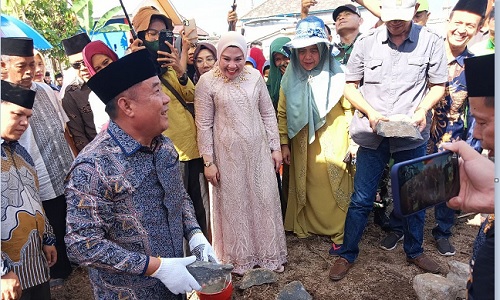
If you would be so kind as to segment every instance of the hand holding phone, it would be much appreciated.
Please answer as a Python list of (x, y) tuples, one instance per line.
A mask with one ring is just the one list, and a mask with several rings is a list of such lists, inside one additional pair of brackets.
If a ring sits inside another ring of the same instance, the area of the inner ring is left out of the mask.
[(188, 20), (184, 20), (183, 22), (184, 30), (184, 34), (188, 36), (187, 37), (190, 42), (190, 43), (194, 44), (198, 43), (198, 37), (196, 24), (194, 19), (190, 19)]
[(460, 177), (461, 183), (459, 195), (451, 199), (447, 202), (447, 206), (453, 209), (460, 210), (464, 212), (494, 213), (495, 207), (495, 163), (488, 158), (479, 153), (464, 141), (459, 141), (452, 143), (447, 143), (443, 144), (443, 148), (456, 152), (460, 155)]
[(460, 185), (458, 155), (450, 151), (444, 151), (444, 152), (432, 154), (411, 160), (395, 164), (391, 170), (391, 181), (395, 213), (400, 216), (407, 216), (446, 201), (458, 195), (460, 190)]
[[(173, 47), (173, 32), (170, 30), (166, 30), (164, 31), (160, 31), (159, 36), (159, 51), (167, 52), (168, 53), (172, 53), (172, 51), (170, 47), (165, 43), (166, 41), (172, 45)], [(164, 56), (160, 56), (158, 57), (162, 57)]]

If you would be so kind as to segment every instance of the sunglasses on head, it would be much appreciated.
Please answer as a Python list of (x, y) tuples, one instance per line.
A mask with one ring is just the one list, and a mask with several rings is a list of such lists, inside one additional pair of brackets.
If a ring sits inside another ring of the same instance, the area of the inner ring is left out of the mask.
[(75, 69), (79, 70), (84, 63), (82, 59), (81, 61), (78, 61), (71, 64), (71, 66)]

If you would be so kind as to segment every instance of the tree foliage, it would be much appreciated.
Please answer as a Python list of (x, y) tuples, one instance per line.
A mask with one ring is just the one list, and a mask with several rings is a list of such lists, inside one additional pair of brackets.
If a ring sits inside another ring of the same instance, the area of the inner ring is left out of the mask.
[(16, 17), (30, 25), (41, 34), (52, 44), (53, 48), (42, 52), (54, 59), (61, 62), (67, 59), (64, 52), (61, 41), (83, 30), (91, 36), (95, 33), (99, 32), (122, 31), (127, 31), (129, 26), (122, 24), (114, 24), (105, 26), (106, 22), (116, 15), (122, 12), (121, 6), (114, 7), (108, 11), (96, 22), (93, 18), (93, 0), (77, 0), (71, 1), (55, 0), (5, 0), (2, 4), (3, 13)]
[(47, 39), (54, 48), (42, 52), (55, 60), (62, 61), (66, 60), (64, 51), (61, 43), (62, 39), (69, 37), (79, 31), (80, 27), (74, 14), (71, 10), (69, 4), (65, 1), (41, 0), (6, 0), (2, 6), (3, 12), (18, 18), (31, 26)]
[(106, 12), (95, 22), (92, 17), (93, 13), (93, 4), (92, 0), (77, 0), (73, 2), (71, 9), (77, 17), (79, 23), (84, 30), (91, 36), (94, 34), (102, 32), (122, 31), (126, 31), (130, 28), (124, 24), (116, 24), (106, 25), (107, 22), (116, 15), (122, 13), (123, 11), (121, 6), (117, 6), (112, 8)]

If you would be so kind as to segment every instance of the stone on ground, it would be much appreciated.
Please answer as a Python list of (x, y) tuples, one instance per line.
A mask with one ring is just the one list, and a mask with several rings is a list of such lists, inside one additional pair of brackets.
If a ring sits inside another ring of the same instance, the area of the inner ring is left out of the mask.
[(436, 274), (426, 273), (424, 274), (420, 274), (414, 277), (413, 283), (413, 287), (416, 293), (419, 300), (456, 300), (459, 289), (457, 285), (452, 281), (447, 279), (442, 276)]
[(278, 294), (276, 300), (313, 300), (312, 296), (308, 293), (302, 283), (298, 281), (294, 281), (284, 286), (282, 291)]
[(258, 269), (253, 269), (246, 272), (241, 281), (238, 289), (246, 289), (250, 287), (264, 284), (269, 283), (275, 283), (278, 279), (278, 275), (273, 271), (266, 269), (260, 268), (256, 268)]
[(448, 280), (450, 280), (456, 284), (459, 290), (457, 297), (466, 298), (466, 286), (467, 280), (469, 276), (470, 269), (469, 265), (455, 260), (451, 260), (448, 264), (450, 268), (450, 272), (446, 276)]

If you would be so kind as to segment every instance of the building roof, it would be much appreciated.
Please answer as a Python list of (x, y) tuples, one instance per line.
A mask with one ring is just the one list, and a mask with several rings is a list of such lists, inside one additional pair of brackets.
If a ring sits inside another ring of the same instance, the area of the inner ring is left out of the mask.
[[(258, 18), (262, 18), (274, 16), (300, 16), (301, 8), (301, 1), (297, 0), (292, 1), (288, 0), (267, 0), (267, 1), (258, 6), (252, 10), (248, 13), (241, 17), (241, 21)], [(310, 13), (330, 11), (333, 11), (336, 7), (347, 4), (352, 3), (350, 0), (319, 0), (318, 3), (310, 8)]]

